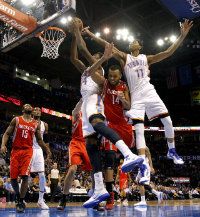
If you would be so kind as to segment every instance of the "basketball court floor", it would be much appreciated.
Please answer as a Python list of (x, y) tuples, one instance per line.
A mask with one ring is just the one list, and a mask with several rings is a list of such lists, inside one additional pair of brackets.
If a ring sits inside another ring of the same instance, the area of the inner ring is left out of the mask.
[(126, 217), (200, 217), (200, 200), (193, 200), (175, 201), (177, 200), (169, 201), (164, 201), (162, 204), (158, 205), (156, 201), (148, 201), (148, 206), (146, 209), (145, 207), (135, 208), (132, 203), (127, 207), (117, 206), (111, 211), (99, 212), (92, 209), (87, 209), (83, 208), (81, 203), (69, 203), (66, 208), (64, 212), (57, 211), (56, 206), (58, 204), (52, 204), (50, 210), (41, 210), (38, 208), (36, 208), (36, 204), (28, 204), (25, 213), (17, 214), (13, 206), (2, 208), (0, 210), (0, 217), (31, 217), (94, 217), (99, 216), (103, 217), (103, 216)]

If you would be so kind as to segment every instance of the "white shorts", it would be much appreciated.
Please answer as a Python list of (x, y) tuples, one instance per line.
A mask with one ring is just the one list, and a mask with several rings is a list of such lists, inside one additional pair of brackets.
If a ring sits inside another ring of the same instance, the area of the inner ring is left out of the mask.
[(43, 172), (45, 171), (44, 164), (44, 160), (43, 151), (42, 149), (38, 149), (34, 148), (36, 149), (33, 148), (33, 156), (31, 166), (31, 172)]
[(83, 124), (82, 125), (83, 137), (86, 137), (95, 133), (95, 132), (92, 126), (89, 121), (90, 116), (96, 114), (102, 114), (104, 117), (104, 107), (103, 102), (100, 95), (96, 94), (94, 94), (84, 99), (83, 100), (82, 109), (81, 107), (82, 115), (82, 120)]
[(145, 93), (132, 94), (131, 97), (131, 108), (130, 110), (126, 112), (126, 116), (127, 116), (132, 119), (136, 119), (141, 120), (143, 121), (145, 116), (145, 111), (149, 120), (152, 120), (158, 117), (163, 114), (167, 114), (168, 112), (168, 111), (165, 105), (157, 93), (155, 89), (152, 89)]

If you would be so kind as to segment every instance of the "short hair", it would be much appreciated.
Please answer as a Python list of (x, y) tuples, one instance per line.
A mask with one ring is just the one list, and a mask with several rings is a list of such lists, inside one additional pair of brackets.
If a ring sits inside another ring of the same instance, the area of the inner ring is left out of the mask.
[(142, 48), (143, 46), (143, 41), (139, 39), (134, 39), (133, 42), (130, 43), (130, 44), (134, 42), (135, 41), (137, 41)]
[(117, 65), (111, 65), (109, 68), (109, 70), (116, 71), (114, 70), (119, 70), (120, 73), (122, 73), (122, 69), (121, 66)]

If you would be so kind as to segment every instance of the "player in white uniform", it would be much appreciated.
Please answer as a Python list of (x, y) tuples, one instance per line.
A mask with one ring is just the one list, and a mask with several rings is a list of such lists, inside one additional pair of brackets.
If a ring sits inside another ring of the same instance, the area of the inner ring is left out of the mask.
[[(133, 205), (136, 207), (141, 206), (147, 206), (147, 204), (145, 198), (145, 189), (149, 190), (150, 191), (154, 194), (155, 194), (157, 198), (159, 203), (163, 200), (163, 193), (159, 191), (158, 191), (153, 188), (152, 187), (150, 183), (151, 176), (151, 172), (154, 173), (154, 170), (151, 157), (151, 154), (148, 147), (146, 147), (145, 153), (146, 157), (147, 167), (147, 172), (146, 176), (148, 180), (140, 185), (139, 184), (140, 190), (141, 201)], [(140, 171), (139, 172), (136, 177), (137, 184), (138, 183), (140, 183), (140, 179), (142, 178), (142, 175)]]
[[(44, 201), (44, 196), (46, 180), (44, 170), (45, 172), (44, 158), (43, 154), (43, 150), (41, 148), (38, 144), (35, 137), (34, 136), (33, 143), (33, 157), (31, 167), (31, 173), (38, 173), (39, 177), (39, 186), (40, 190), (39, 194), (38, 205), (41, 209), (50, 209)], [(41, 135), (45, 143), (47, 144), (48, 124), (40, 120), (41, 116), (41, 110), (39, 107), (35, 107), (32, 114), (33, 114), (34, 119), (37, 120), (40, 125), (41, 133)]]
[[(150, 120), (154, 118), (160, 118), (164, 126), (166, 136), (169, 149), (167, 156), (173, 160), (175, 164), (184, 164), (183, 160), (178, 156), (175, 149), (174, 138), (174, 132), (172, 122), (167, 110), (164, 104), (158, 95), (153, 85), (150, 84), (149, 71), (149, 66), (154, 63), (159, 62), (167, 58), (173, 54), (180, 45), (187, 35), (192, 26), (192, 22), (186, 20), (181, 26), (181, 34), (175, 43), (169, 47), (166, 51), (153, 55), (148, 56), (140, 54), (141, 46), (138, 41), (135, 41), (130, 44), (130, 48), (131, 54), (127, 54), (118, 50), (117, 48), (114, 48), (114, 57), (119, 61), (121, 65), (124, 69), (130, 92), (131, 96), (131, 110), (127, 112), (127, 115), (133, 120), (136, 134), (136, 145), (139, 155), (143, 157), (144, 161), (142, 172), (142, 175), (144, 175), (144, 179), (141, 179), (141, 182), (145, 182), (145, 174), (147, 171), (145, 160), (145, 149), (146, 145), (144, 135), (144, 120), (145, 112)], [(108, 42), (102, 39), (97, 37), (86, 28), (84, 31), (91, 37), (96, 41), (104, 47)]]
[[(83, 130), (83, 135), (86, 139), (86, 146), (87, 150), (93, 169), (95, 185), (94, 193), (90, 199), (84, 203), (84, 207), (87, 208), (93, 207), (102, 201), (109, 197), (109, 193), (105, 189), (103, 181), (101, 159), (100, 155), (100, 151), (97, 142), (97, 137), (96, 133), (106, 138), (112, 142), (121, 151), (125, 158), (122, 168), (123, 172), (128, 172), (136, 166), (141, 165), (143, 161), (143, 159), (132, 153), (128, 147), (114, 130), (106, 126), (105, 121), (103, 104), (101, 98), (99, 94), (101, 88), (95, 83), (95, 79), (89, 74), (93, 72), (98, 73), (102, 75), (102, 71), (101, 64), (112, 56), (113, 45), (109, 45), (106, 47), (104, 55), (97, 61), (89, 52), (79, 30), (79, 23), (75, 19), (72, 23), (71, 33), (72, 31), (74, 35), (72, 44), (71, 57), (72, 62), (79, 70), (82, 74), (81, 79), (81, 92), (83, 101), (82, 108)], [(92, 66), (88, 68), (85, 67), (81, 61), (77, 59), (77, 46)]]

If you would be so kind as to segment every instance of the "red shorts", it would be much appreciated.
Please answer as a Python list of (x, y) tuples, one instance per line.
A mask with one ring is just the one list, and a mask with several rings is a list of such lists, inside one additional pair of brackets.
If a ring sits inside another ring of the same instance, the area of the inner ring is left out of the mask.
[(92, 170), (92, 167), (90, 163), (89, 157), (87, 153), (86, 146), (85, 142), (79, 141), (81, 140), (72, 139), (69, 146), (69, 164), (72, 165), (81, 165), (82, 169), (85, 170), (89, 171)]
[[(115, 124), (109, 123), (108, 126), (109, 127), (116, 131), (122, 139), (127, 145), (130, 149), (131, 148), (135, 146), (135, 143), (134, 134), (132, 129), (132, 125), (128, 124), (119, 125), (121, 124)], [(104, 138), (103, 144), (104, 146), (104, 150), (108, 151), (111, 150), (117, 151), (117, 149), (115, 145), (114, 145), (108, 140)]]
[(119, 180), (119, 184), (120, 190), (122, 190), (128, 188), (128, 179), (121, 179)]
[(17, 179), (19, 175), (20, 176), (30, 175), (30, 170), (33, 153), (33, 149), (31, 148), (32, 149), (16, 150), (12, 149), (10, 160), (10, 178), (13, 179)]

